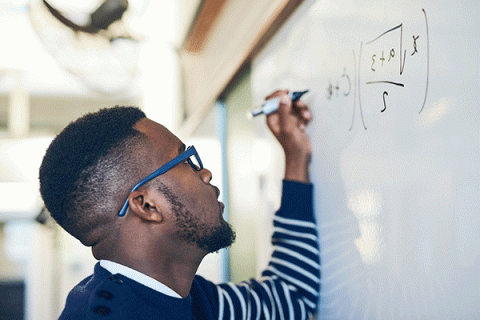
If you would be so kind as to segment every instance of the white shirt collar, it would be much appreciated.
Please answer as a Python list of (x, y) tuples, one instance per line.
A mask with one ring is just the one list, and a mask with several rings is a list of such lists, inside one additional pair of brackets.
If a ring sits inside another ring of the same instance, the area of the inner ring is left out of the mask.
[(178, 298), (182, 298), (181, 296), (171, 289), (165, 285), (158, 281), (142, 273), (123, 265), (107, 260), (100, 260), (100, 265), (107, 270), (113, 274), (120, 274), (131, 279), (152, 289), (159, 292), (172, 297)]

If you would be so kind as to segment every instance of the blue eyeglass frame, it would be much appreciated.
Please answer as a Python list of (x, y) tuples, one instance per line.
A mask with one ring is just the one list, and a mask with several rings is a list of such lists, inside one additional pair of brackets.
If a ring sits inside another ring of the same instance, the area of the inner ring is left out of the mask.
[[(129, 194), (136, 190), (144, 184), (153, 179), (165, 173), (174, 167), (178, 164), (182, 162), (187, 161), (188, 163), (194, 170), (199, 171), (203, 169), (203, 164), (201, 160), (199, 155), (194, 146), (189, 146), (186, 150), (176, 157), (165, 164), (142, 180), (135, 185), (131, 190)], [(118, 214), (118, 216), (125, 216), (129, 203), (128, 196), (125, 202)], [(190, 158), (190, 157), (194, 156), (198, 162), (199, 166), (195, 165)]]

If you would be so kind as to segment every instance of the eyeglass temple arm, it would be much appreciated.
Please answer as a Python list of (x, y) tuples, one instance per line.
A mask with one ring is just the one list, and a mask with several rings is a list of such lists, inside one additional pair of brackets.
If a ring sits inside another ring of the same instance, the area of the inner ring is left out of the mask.
[[(130, 190), (129, 194), (137, 190), (141, 186), (156, 177), (165, 173), (181, 162), (185, 161), (187, 159), (196, 153), (195, 147), (191, 146), (184, 152), (179, 156), (171, 160), (161, 167), (139, 182)], [(125, 202), (118, 214), (118, 216), (125, 216), (129, 203), (128, 196)]]

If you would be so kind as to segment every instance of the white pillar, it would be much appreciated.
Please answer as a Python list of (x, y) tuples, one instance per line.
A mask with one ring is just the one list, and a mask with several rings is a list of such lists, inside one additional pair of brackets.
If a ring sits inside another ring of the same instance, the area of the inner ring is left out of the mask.
[(54, 271), (53, 261), (54, 254), (53, 250), (54, 246), (54, 231), (50, 228), (33, 222), (29, 229), (31, 233), (30, 236), (30, 242), (29, 249), (32, 251), (27, 260), (27, 264), (25, 280), (25, 320), (50, 319), (55, 319), (57, 315), (54, 312), (56, 306), (53, 281), (54, 277)]
[(13, 85), (10, 91), (9, 98), (9, 110), (8, 125), (12, 136), (20, 138), (27, 137), (28, 135), (30, 123), (30, 115), (29, 96), (23, 82), (23, 72), (17, 70), (8, 72), (8, 75), (13, 77)]

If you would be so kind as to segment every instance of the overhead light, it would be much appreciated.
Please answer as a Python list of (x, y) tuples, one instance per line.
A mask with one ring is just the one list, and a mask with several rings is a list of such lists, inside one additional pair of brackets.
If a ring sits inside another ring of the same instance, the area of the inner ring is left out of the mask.
[(105, 0), (95, 11), (90, 14), (90, 22), (85, 25), (80, 25), (74, 22), (61, 12), (55, 8), (47, 1), (43, 0), (43, 2), (46, 7), (55, 18), (69, 28), (77, 32), (96, 33), (102, 30), (107, 30), (110, 26), (113, 23), (120, 20), (128, 7), (128, 0)]
[[(89, 88), (99, 93), (116, 94), (123, 94), (129, 91), (139, 71), (138, 63), (140, 50), (139, 46), (140, 42), (139, 37), (133, 35), (127, 27), (125, 14), (130, 6), (127, 0), (105, 0), (92, 12), (74, 14), (61, 11), (52, 5), (50, 0), (31, 0), (29, 15), (31, 23), (40, 41), (51, 55), (62, 68), (82, 81)], [(81, 19), (75, 19), (75, 15)], [(79, 23), (82, 19), (84, 23)]]

